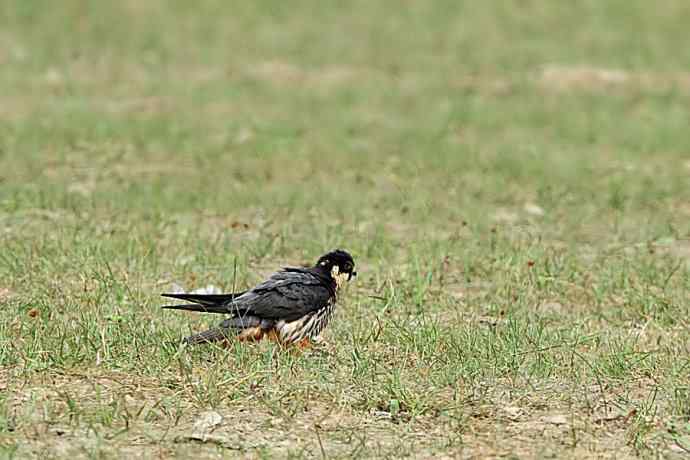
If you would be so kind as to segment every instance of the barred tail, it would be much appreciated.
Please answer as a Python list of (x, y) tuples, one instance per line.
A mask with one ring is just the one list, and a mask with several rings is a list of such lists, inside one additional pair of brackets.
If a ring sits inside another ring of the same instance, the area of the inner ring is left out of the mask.
[(183, 339), (183, 343), (190, 345), (194, 345), (217, 342), (228, 338), (228, 329), (214, 328), (200, 333), (189, 336)]
[(247, 316), (245, 317), (239, 317), (229, 318), (225, 320), (217, 327), (187, 337), (182, 341), (187, 344), (193, 345), (216, 342), (234, 337), (243, 337), (261, 333), (261, 320), (253, 316)]

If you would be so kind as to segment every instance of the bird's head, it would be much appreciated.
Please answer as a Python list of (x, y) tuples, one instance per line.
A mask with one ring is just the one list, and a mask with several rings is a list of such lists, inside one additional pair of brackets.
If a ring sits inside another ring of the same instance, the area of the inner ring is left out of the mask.
[(337, 249), (320, 257), (315, 268), (327, 272), (339, 288), (341, 286), (346, 282), (352, 280), (350, 279), (358, 274), (354, 271), (355, 265), (353, 258), (348, 252), (338, 249)]

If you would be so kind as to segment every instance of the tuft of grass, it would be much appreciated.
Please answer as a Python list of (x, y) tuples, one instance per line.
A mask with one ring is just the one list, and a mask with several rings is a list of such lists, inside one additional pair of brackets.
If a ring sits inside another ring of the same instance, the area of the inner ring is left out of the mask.
[[(0, 56), (3, 97), (0, 118), (0, 456), (10, 458), (102, 458), (152, 455), (209, 458), (238, 454), (268, 458), (491, 456), (618, 457), (683, 455), (689, 447), (690, 293), (689, 78), (685, 3), (675, 0), (657, 8), (643, 1), (556, 3), (541, 0), (467, 5), (457, 2), (351, 2), (341, 5), (305, 0), (285, 5), (269, 0), (229, 8), (224, 2), (89, 2), (65, 0), (58, 11), (39, 1), (10, 1), (0, 6)], [(300, 354), (283, 351), (270, 343), (184, 348), (176, 340), (220, 319), (161, 310), (158, 294), (177, 284), (190, 289), (212, 284), (228, 291), (249, 287), (280, 266), (310, 263), (335, 246), (354, 253), (360, 276), (344, 295), (324, 345)], [(195, 423), (208, 411), (219, 412), (223, 421), (209, 433), (196, 433)]]

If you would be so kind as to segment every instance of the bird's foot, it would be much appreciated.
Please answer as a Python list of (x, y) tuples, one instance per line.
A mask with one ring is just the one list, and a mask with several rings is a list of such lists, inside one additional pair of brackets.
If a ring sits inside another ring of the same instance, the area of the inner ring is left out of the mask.
[(308, 338), (304, 338), (300, 340), (299, 340), (296, 345), (299, 350), (303, 351), (309, 348), (311, 348), (312, 344), (312, 341)]

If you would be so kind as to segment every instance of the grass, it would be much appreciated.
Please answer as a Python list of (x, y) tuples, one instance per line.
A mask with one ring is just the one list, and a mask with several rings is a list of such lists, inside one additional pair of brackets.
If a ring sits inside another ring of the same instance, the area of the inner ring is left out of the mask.
[[(309, 458), (382, 457), (683, 457), (690, 449), (690, 136), (690, 51), (684, 46), (689, 8), (679, 0), (658, 7), (642, 1), (522, 2), (372, 2), (260, 1), (229, 7), (223, 2), (116, 2), (65, 0), (58, 10), (39, 0), (5, 2), (0, 8), (0, 304), (0, 455), (9, 458), (223, 457), (230, 456)], [(286, 353), (266, 342), (251, 346), (178, 348), (171, 342), (218, 319), (161, 310), (158, 295), (176, 282), (190, 289), (212, 284), (225, 289), (250, 286), (281, 265), (308, 263), (335, 246), (354, 253), (360, 275), (345, 295), (323, 346), (302, 354)], [(197, 428), (210, 410), (223, 416), (212, 431)]]

